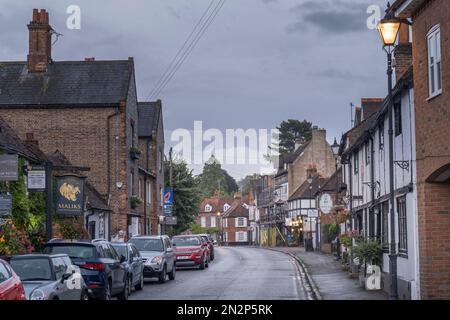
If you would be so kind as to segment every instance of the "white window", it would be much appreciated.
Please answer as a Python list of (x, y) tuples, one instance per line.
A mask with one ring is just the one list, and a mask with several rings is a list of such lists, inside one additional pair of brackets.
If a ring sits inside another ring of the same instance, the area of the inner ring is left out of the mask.
[(223, 219), (223, 227), (226, 228), (228, 227), (228, 219)]
[(223, 211), (226, 212), (230, 207), (230, 205), (229, 204), (225, 204), (223, 207)]
[(442, 93), (442, 86), (441, 63), (441, 48), (440, 31), (440, 27), (441, 26), (437, 25), (431, 29), (427, 36), (428, 50), (428, 64), (429, 68), (428, 72), (429, 78), (429, 92), (430, 98)]
[(205, 228), (206, 226), (206, 218), (207, 217), (203, 216), (201, 218), (201, 227)]
[(238, 227), (246, 227), (247, 223), (246, 223), (247, 221), (246, 220), (248, 219), (241, 217), (237, 218), (236, 218), (235, 222), (235, 226)]
[(245, 232), (239, 231), (241, 232), (236, 232), (235, 235), (236, 238), (236, 242), (246, 242), (247, 240), (247, 232)]
[(211, 216), (210, 219), (210, 226), (211, 228), (215, 228), (216, 226), (216, 218), (215, 216)]
[(224, 237), (224, 241), (228, 241), (228, 232), (225, 232)]
[(147, 190), (146, 200), (148, 204), (151, 204), (152, 202), (152, 186), (150, 182), (147, 182), (147, 188), (146, 192)]
[(248, 210), (249, 207), (248, 206), (245, 202), (242, 206), (246, 209)]
[(212, 206), (208, 204), (205, 206), (205, 212), (211, 212), (212, 210)]

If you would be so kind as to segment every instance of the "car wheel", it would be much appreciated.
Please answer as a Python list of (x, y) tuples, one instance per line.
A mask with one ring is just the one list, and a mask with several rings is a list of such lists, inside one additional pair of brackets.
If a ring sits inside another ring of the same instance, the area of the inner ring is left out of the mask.
[(174, 264), (170, 273), (169, 274), (169, 279), (171, 280), (175, 280), (176, 272), (176, 265)]
[(118, 299), (121, 300), (128, 300), (129, 293), (128, 289), (129, 291), (129, 283), (128, 279), (127, 279), (122, 292), (118, 295)]
[(107, 282), (104, 289), (103, 300), (111, 300), (111, 285), (110, 281), (107, 281)]
[(135, 286), (135, 290), (139, 291), (143, 290), (144, 284), (144, 275), (142, 272), (139, 283)]
[(206, 261), (205, 263), (206, 257), (204, 257), (201, 264), (199, 268), (200, 270), (204, 270), (205, 269)]
[(86, 290), (83, 290), (81, 294), (80, 300), (82, 301), (86, 301), (89, 300), (89, 296)]
[(128, 282), (128, 288), (127, 286), (128, 291), (128, 295), (131, 295), (132, 291), (133, 284), (132, 279), (132, 275), (130, 275)]
[(166, 270), (166, 265), (165, 265), (162, 272), (160, 274), (158, 278), (159, 283), (165, 283), (166, 279), (167, 269)]

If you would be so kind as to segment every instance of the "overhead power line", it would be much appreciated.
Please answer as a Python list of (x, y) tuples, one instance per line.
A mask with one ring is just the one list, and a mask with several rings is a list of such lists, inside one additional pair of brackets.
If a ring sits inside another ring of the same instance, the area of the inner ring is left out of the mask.
[[(172, 79), (195, 48), (198, 43), (204, 35), (224, 5), (227, 0), (219, 0), (211, 12), (209, 12), (214, 2), (214, 1), (211, 2), (204, 14), (195, 27), (193, 31), (181, 48), (173, 60), (174, 62), (169, 66), (168, 70), (158, 82), (159, 84), (155, 87), (150, 96), (151, 99), (156, 97), (165, 89), (168, 84)], [(198, 28), (198, 26), (203, 22), (201, 27), (192, 39), (192, 36)], [(208, 17), (204, 21), (204, 17), (209, 13)], [(189, 45), (186, 48), (187, 42)], [(190, 38), (191, 40), (189, 44), (189, 42)]]
[(180, 55), (183, 51), (199, 26), (211, 8), (215, 1), (216, 0), (211, 0), (210, 4), (209, 5), (204, 12), (199, 20), (196, 24), (191, 32), (172, 60), (171, 62), (165, 70), (164, 72), (151, 92), (149, 96), (150, 97), (154, 96), (153, 95), (160, 86), (163, 81), (167, 76), (177, 61)]

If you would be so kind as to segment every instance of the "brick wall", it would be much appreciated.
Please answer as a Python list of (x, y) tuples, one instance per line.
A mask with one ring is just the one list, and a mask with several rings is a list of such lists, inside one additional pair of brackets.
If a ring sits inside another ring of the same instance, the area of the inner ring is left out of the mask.
[[(419, 223), (419, 241), (421, 293), (421, 299), (443, 298), (450, 299), (450, 183), (430, 183), (424, 182), (433, 172), (450, 162), (450, 58), (450, 23), (448, 18), (450, 14), (450, 1), (444, 0), (434, 0), (427, 3), (417, 14), (414, 18), (413, 31), (413, 54), (416, 124), (417, 156), (417, 167)], [(443, 94), (428, 101), (428, 75), (427, 46), (426, 35), (435, 24), (440, 24), (441, 34), (442, 68)]]
[(335, 159), (330, 146), (326, 140), (326, 131), (321, 129), (317, 130), (313, 130), (312, 140), (305, 150), (303, 155), (291, 164), (289, 164), (288, 171), (289, 197), (298, 189), (298, 187), (306, 181), (306, 170), (310, 164), (315, 164), (317, 167), (318, 173), (325, 177), (329, 177), (335, 172)]

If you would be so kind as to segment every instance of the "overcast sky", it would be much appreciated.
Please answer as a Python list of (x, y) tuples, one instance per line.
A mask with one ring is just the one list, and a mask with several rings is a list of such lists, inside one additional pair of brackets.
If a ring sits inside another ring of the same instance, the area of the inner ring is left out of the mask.
[[(160, 96), (163, 101), (166, 144), (170, 146), (170, 134), (175, 129), (184, 128), (192, 131), (195, 120), (202, 120), (204, 128), (230, 129), (239, 128), (272, 129), (285, 119), (306, 119), (327, 130), (327, 136), (330, 143), (350, 127), (350, 101), (358, 105), (361, 97), (383, 97), (386, 92), (385, 63), (386, 58), (381, 48), (377, 32), (367, 28), (366, 21), (369, 15), (366, 11), (370, 4), (385, 6), (386, 0), (228, 0), (195, 49)], [(50, 13), (51, 24), (56, 31), (64, 35), (53, 47), (53, 60), (81, 60), (85, 57), (94, 57), (98, 60), (135, 58), (139, 99), (145, 100), (168, 65), (210, 3), (210, 0), (111, 0), (105, 1), (67, 0), (2, 0), (0, 6), (0, 61), (25, 60), (28, 49), (28, 34), (26, 26), (31, 19), (32, 7), (46, 8)], [(67, 7), (73, 3), (81, 7), (81, 30), (70, 30), (66, 28)], [(224, 166), (236, 179), (252, 172), (255, 168), (243, 165)]]

